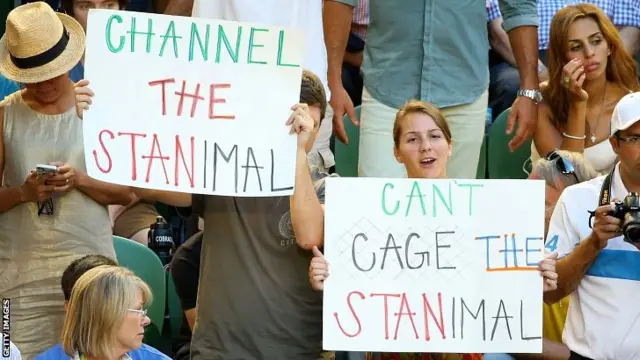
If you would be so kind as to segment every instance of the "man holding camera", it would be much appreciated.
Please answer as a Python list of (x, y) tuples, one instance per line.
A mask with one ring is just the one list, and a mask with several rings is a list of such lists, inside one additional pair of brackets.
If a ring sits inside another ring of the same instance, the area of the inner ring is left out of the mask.
[(607, 360), (640, 359), (640, 343), (637, 338), (640, 333), (640, 309), (635, 302), (640, 298), (640, 216), (640, 209), (628, 205), (638, 204), (640, 189), (640, 92), (625, 95), (616, 106), (611, 121), (611, 136), (609, 140), (620, 160), (611, 173), (565, 189), (558, 201), (550, 221), (546, 247), (551, 251), (558, 252), (560, 259), (557, 263), (558, 283), (557, 290), (544, 293), (545, 301), (551, 303), (558, 301), (566, 296), (571, 296), (568, 314), (563, 334), (563, 341), (571, 351), (570, 360), (592, 359)]

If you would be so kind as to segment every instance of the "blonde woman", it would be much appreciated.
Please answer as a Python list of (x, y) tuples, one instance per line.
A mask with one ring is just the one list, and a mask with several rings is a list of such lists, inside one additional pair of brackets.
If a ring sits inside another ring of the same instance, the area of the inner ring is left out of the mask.
[[(78, 279), (73, 287), (63, 328), (62, 344), (66, 354), (58, 359), (89, 360), (119, 360), (132, 359), (129, 353), (141, 347), (144, 335), (144, 329), (150, 322), (143, 307), (153, 299), (148, 285), (126, 268), (114, 266), (102, 265), (89, 270)], [(150, 360), (160, 359), (164, 360), (169, 358), (159, 353), (147, 353), (145, 359)]]

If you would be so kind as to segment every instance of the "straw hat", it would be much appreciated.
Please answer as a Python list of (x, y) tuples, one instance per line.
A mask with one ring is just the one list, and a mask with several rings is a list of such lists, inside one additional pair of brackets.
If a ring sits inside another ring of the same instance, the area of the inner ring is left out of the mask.
[(8, 14), (5, 33), (0, 40), (0, 73), (9, 79), (22, 83), (34, 83), (46, 81), (69, 72), (79, 62), (83, 55), (85, 46), (85, 35), (82, 26), (74, 19), (67, 15), (55, 12), (47, 3), (39, 1), (17, 7)]

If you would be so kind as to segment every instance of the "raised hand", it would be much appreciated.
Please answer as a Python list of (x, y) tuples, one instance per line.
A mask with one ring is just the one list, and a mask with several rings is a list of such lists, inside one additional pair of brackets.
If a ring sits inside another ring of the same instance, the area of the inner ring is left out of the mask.
[(309, 279), (312, 289), (319, 291), (323, 291), (324, 287), (324, 281), (328, 278), (329, 274), (329, 270), (328, 263), (322, 253), (315, 245), (312, 250), (314, 256), (310, 263), (309, 272)]
[(582, 101), (588, 101), (588, 93), (582, 87), (586, 78), (586, 73), (582, 61), (577, 59), (573, 59), (564, 66), (562, 72), (562, 84), (570, 93), (575, 100)]
[(296, 104), (291, 108), (293, 112), (286, 124), (291, 126), (290, 134), (297, 134), (298, 139), (297, 143), (298, 147), (303, 148), (305, 147), (314, 129), (314, 121), (309, 111), (309, 108), (307, 104)]
[(83, 118), (84, 111), (88, 110), (92, 102), (92, 98), (94, 95), (93, 91), (88, 87), (90, 81), (83, 79), (76, 83), (74, 87), (75, 94), (76, 98), (76, 108), (77, 114), (80, 119), (84, 119)]
[(557, 285), (558, 275), (556, 271), (556, 264), (558, 253), (554, 253), (550, 254), (547, 254), (543, 260), (539, 263), (538, 268), (540, 275), (544, 278), (543, 289), (544, 292), (551, 291), (557, 289)]

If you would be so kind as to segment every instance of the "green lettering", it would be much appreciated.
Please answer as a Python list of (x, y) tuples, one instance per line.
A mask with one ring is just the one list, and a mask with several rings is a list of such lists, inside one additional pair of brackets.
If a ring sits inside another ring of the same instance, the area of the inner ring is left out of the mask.
[(253, 49), (256, 48), (262, 48), (265, 46), (262, 44), (254, 44), (254, 37), (256, 32), (268, 32), (268, 29), (258, 28), (257, 29), (252, 27), (251, 29), (249, 41), (248, 52), (248, 63), (251, 64), (267, 64), (267, 62), (263, 61), (254, 61), (253, 58)]
[(282, 60), (282, 56), (284, 45), (284, 30), (281, 30), (279, 33), (278, 53), (277, 60), (277, 64), (278, 66), (289, 67), (300, 67), (300, 65), (296, 64), (291, 64), (283, 63)]
[(453, 215), (453, 207), (451, 187), (451, 183), (449, 183), (448, 190), (448, 204), (445, 198), (437, 184), (433, 184), (433, 216), (436, 217), (437, 215), (436, 194), (440, 201), (446, 208), (450, 215)]
[(208, 54), (210, 34), (210, 25), (206, 24), (205, 42), (203, 46), (202, 40), (198, 31), (196, 23), (192, 23), (191, 30), (190, 42), (189, 47), (189, 62), (193, 61), (194, 57), (194, 53), (195, 41), (197, 39), (200, 51), (204, 61), (208, 61)]
[(130, 48), (132, 53), (135, 52), (135, 41), (136, 35), (146, 35), (146, 53), (151, 53), (152, 36), (156, 34), (152, 32), (153, 26), (153, 22), (152, 18), (148, 18), (148, 27), (147, 32), (138, 32), (136, 29), (136, 17), (132, 17), (131, 22), (131, 30), (127, 31), (128, 34), (130, 34)]
[(167, 29), (165, 33), (165, 35), (160, 35), (163, 39), (163, 41), (160, 52), (160, 57), (162, 57), (164, 53), (165, 47), (169, 38), (173, 39), (173, 43), (174, 57), (178, 59), (178, 48), (177, 39), (181, 39), (183, 37), (181, 36), (177, 36), (175, 32), (175, 24), (173, 20), (171, 20)]
[(121, 51), (125, 44), (125, 39), (123, 35), (120, 36), (120, 41), (118, 46), (114, 47), (111, 41), (112, 29), (112, 25), (114, 20), (119, 23), (122, 23), (123, 21), (122, 17), (118, 15), (111, 15), (107, 22), (105, 34), (107, 46), (109, 50), (113, 53), (117, 53)]
[[(229, 41), (222, 25), (218, 25), (218, 38), (216, 58), (216, 63), (220, 63), (222, 43), (224, 43), (228, 53), (234, 63), (238, 63), (239, 58), (239, 54), (241, 42), (242, 28), (241, 26), (238, 27), (236, 40), (235, 53), (232, 49)], [(249, 50), (249, 60), (251, 57), (251, 44)], [(251, 39), (253, 39), (253, 28), (251, 34)]]
[(414, 181), (413, 186), (411, 192), (409, 196), (409, 201), (406, 209), (405, 216), (408, 216), (409, 212), (410, 211), (412, 202), (414, 198), (419, 198), (422, 212), (423, 215), (426, 215), (426, 211), (423, 197), (424, 197), (421, 192), (419, 185), (417, 181)]
[(474, 187), (481, 188), (485, 186), (483, 184), (479, 184), (461, 183), (463, 184), (458, 184), (459, 187), (468, 187), (469, 189), (469, 216), (473, 216), (473, 200), (474, 196), (473, 189)]
[(382, 195), (382, 204), (383, 212), (388, 215), (394, 215), (396, 214), (398, 210), (400, 205), (398, 200), (397, 199), (394, 207), (392, 211), (389, 211), (387, 207), (386, 206), (386, 194), (387, 188), (392, 189), (394, 188), (394, 185), (390, 183), (386, 183), (383, 188)]

